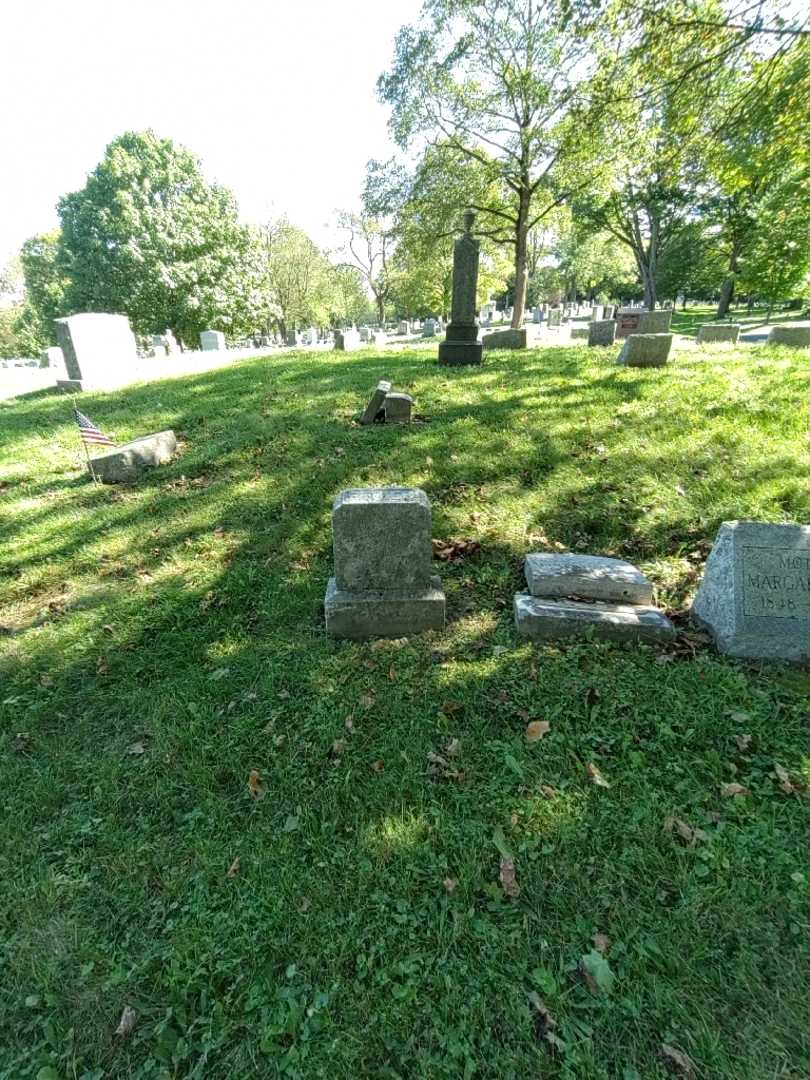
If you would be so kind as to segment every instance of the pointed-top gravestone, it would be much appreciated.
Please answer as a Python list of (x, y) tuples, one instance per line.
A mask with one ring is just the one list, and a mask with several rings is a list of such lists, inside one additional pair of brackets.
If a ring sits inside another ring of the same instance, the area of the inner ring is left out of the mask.
[(439, 345), (439, 363), (446, 365), (482, 364), (482, 344), (478, 339), (478, 325), (476, 317), (476, 300), (480, 245), (472, 235), (472, 228), (475, 218), (473, 211), (467, 211), (464, 216), (464, 233), (454, 244), (453, 285), (451, 319), (446, 332), (446, 339)]

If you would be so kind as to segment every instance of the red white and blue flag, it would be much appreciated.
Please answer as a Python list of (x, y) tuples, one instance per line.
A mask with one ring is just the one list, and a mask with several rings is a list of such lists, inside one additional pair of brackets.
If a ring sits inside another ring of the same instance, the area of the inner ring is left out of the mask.
[(115, 445), (114, 441), (95, 426), (91, 420), (74, 407), (73, 411), (75, 421), (79, 428), (81, 438), (85, 444), (97, 444), (113, 446)]

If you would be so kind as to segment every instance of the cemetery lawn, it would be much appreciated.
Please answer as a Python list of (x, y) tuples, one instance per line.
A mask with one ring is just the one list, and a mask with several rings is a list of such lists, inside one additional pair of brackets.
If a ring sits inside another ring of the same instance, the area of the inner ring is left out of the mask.
[[(810, 675), (801, 671), (722, 660), (682, 618), (721, 520), (810, 521), (810, 357), (791, 350), (684, 346), (665, 370), (623, 370), (612, 363), (616, 350), (559, 347), (489, 354), (482, 369), (439, 369), (434, 346), (404, 352), (288, 354), (82, 400), (81, 409), (120, 441), (171, 426), (182, 441), (182, 456), (129, 490), (95, 487), (86, 476), (68, 399), (47, 391), (0, 405), (0, 1077), (52, 1079), (117, 1077), (507, 1077), (756, 1080), (810, 1076), (810, 871), (807, 842), (810, 825)], [(330, 504), (343, 487), (393, 484), (422, 486), (431, 498), (449, 611), (447, 632), (377, 645), (327, 640), (320, 606), (331, 569)], [(510, 608), (525, 552), (556, 547), (626, 557), (646, 570), (682, 632), (675, 646), (661, 650), (590, 644), (536, 648), (515, 639)], [(380, 376), (413, 394), (427, 422), (407, 428), (353, 426), (352, 420)], [(513, 856), (519, 895), (507, 896), (499, 878), (500, 860)], [(129, 1033), (114, 1034), (126, 1007), (136, 1014)], [(532, 721), (549, 724), (543, 739), (526, 739)]]

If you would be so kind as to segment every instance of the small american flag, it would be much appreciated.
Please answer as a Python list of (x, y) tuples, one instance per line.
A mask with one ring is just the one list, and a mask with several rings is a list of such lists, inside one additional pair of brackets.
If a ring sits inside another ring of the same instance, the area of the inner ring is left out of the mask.
[(81, 438), (85, 444), (90, 444), (115, 445), (112, 439), (103, 433), (95, 426), (91, 420), (74, 407), (73, 411), (75, 421), (79, 428)]

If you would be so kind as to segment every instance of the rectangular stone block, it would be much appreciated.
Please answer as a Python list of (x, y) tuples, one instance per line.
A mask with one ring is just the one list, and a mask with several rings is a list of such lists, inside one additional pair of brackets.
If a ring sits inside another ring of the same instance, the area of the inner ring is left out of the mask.
[(412, 416), (413, 399), (410, 395), (403, 393), (389, 393), (385, 396), (383, 407), (386, 423), (410, 423)]
[(604, 319), (590, 322), (588, 328), (588, 342), (589, 346), (610, 346), (614, 344), (616, 335), (616, 321), (612, 319)]
[(697, 336), (697, 343), (703, 343), (722, 342), (737, 343), (741, 328), (739, 324), (729, 323), (706, 323), (699, 328)]
[(810, 661), (810, 525), (776, 524), (748, 521), (731, 521), (722, 524), (706, 565), (703, 578), (692, 607), (693, 619), (709, 631), (720, 651), (734, 657), (804, 662)]
[(344, 331), (336, 331), (335, 336), (334, 349), (337, 351), (357, 351), (361, 346), (360, 334), (355, 330), (346, 330)]
[(426, 589), (430, 584), (432, 564), (432, 519), (430, 503), (426, 494), (419, 488), (377, 488), (349, 489), (340, 493), (334, 502), (332, 517), (335, 576), (338, 588), (343, 591), (402, 591)]
[(368, 404), (363, 414), (360, 419), (360, 424), (370, 424), (374, 422), (383, 407), (386, 396), (391, 390), (391, 383), (384, 380), (380, 380), (372, 394)]
[(532, 553), (526, 556), (524, 571), (530, 593), (537, 597), (563, 597), (575, 595), (586, 599), (608, 601), (626, 604), (652, 604), (652, 585), (643, 573), (630, 563), (619, 559), (580, 554)]
[(561, 326), (562, 312), (560, 308), (550, 308), (548, 315), (548, 324), (549, 328), (559, 327)]
[(514, 596), (514, 612), (516, 629), (519, 635), (537, 641), (560, 640), (592, 637), (597, 640), (638, 643), (659, 644), (673, 640), (675, 636), (674, 626), (664, 614), (654, 607), (596, 603), (591, 604), (567, 600), (541, 599), (520, 592)]
[(803, 326), (775, 325), (770, 329), (767, 345), (783, 345), (798, 348), (810, 347), (810, 325)]
[(588, 339), (589, 337), (589, 328), (587, 327), (571, 327), (570, 334), (571, 339), (575, 340)]
[(426, 587), (417, 590), (377, 591), (349, 591), (340, 589), (335, 578), (329, 579), (324, 605), (327, 632), (333, 636), (353, 640), (362, 640), (378, 637), (401, 637), (429, 630), (443, 630), (445, 623), (445, 597), (439, 577), (433, 576)]
[(439, 343), (438, 358), (440, 364), (447, 366), (480, 365), (483, 361), (483, 344), (479, 341), (446, 340)]
[(501, 348), (506, 349), (525, 349), (527, 346), (527, 332), (526, 328), (516, 329), (509, 328), (484, 335), (482, 342), (483, 349)]
[(132, 483), (147, 469), (170, 461), (177, 449), (177, 442), (173, 431), (167, 430), (145, 436), (127, 443), (112, 448), (89, 459), (88, 468), (95, 477), (105, 483)]
[(214, 351), (225, 350), (226, 346), (224, 333), (218, 331), (208, 330), (200, 332), (200, 346), (203, 351)]
[(54, 320), (58, 344), (62, 350), (68, 380), (80, 383), (82, 389), (111, 389), (136, 380), (138, 362), (136, 342), (126, 316), (102, 313), (83, 313)]
[(661, 334), (670, 332), (672, 312), (672, 309), (657, 309), (652, 311), (645, 311), (641, 313), (638, 331), (641, 334)]
[(626, 338), (625, 342), (617, 359), (618, 364), (633, 367), (661, 367), (667, 365), (673, 339), (673, 334), (633, 334)]

